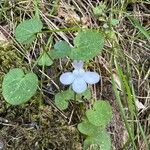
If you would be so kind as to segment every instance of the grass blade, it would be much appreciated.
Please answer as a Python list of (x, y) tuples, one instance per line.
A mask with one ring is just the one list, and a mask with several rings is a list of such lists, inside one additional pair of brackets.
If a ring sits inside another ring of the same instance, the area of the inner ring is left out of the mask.
[(128, 16), (129, 21), (133, 24), (133, 26), (139, 30), (148, 40), (150, 40), (150, 36), (149, 32), (145, 29), (146, 28), (142, 26), (139, 21), (131, 16)]

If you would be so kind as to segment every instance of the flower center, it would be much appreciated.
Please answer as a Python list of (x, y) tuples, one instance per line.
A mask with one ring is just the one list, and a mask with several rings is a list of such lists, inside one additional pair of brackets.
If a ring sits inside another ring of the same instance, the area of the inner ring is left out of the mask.
[(84, 69), (76, 69), (72, 71), (74, 72), (73, 73), (77, 79), (78, 78), (81, 77), (79, 78), (83, 77), (84, 73), (85, 73)]

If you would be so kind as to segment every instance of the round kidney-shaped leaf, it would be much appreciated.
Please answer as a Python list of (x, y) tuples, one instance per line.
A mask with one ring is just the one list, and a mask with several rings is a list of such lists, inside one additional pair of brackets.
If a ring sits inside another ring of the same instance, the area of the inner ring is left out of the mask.
[(51, 56), (56, 59), (57, 58), (62, 58), (70, 55), (71, 49), (70, 45), (65, 41), (60, 41), (56, 42), (56, 44), (54, 45), (54, 49), (52, 50), (51, 51)]
[(103, 130), (99, 130), (99, 132), (93, 136), (90, 136), (87, 138), (86, 139), (84, 142), (84, 150), (92, 149), (93, 150), (111, 150), (111, 141), (110, 136), (104, 128)]
[(90, 123), (96, 126), (106, 126), (108, 124), (112, 117), (112, 113), (111, 106), (109, 105), (110, 104), (104, 101), (100, 100), (98, 101), (96, 101), (93, 105), (93, 109), (88, 110), (86, 111), (86, 115)]
[(57, 107), (61, 110), (63, 110), (67, 109), (69, 104), (69, 100), (73, 98), (74, 94), (71, 90), (67, 90), (56, 94), (55, 97), (55, 103)]
[(78, 124), (78, 129), (81, 133), (89, 136), (93, 136), (96, 135), (99, 130), (101, 130), (101, 127), (94, 126), (94, 125), (90, 123), (86, 118), (85, 120), (82, 120), (84, 121)]
[(40, 32), (43, 26), (43, 25), (40, 19), (36, 18), (31, 18), (33, 19), (26, 20), (19, 24), (16, 29), (15, 34), (16, 40), (21, 43), (24, 44), (28, 44), (33, 42), (33, 41), (36, 37), (36, 33)]
[(60, 110), (64, 110), (68, 108), (69, 103), (66, 99), (62, 94), (63, 93), (58, 93), (57, 95), (56, 93), (55, 100), (55, 104)]
[(35, 93), (37, 89), (38, 85), (38, 79), (36, 75), (37, 74), (32, 73), (24, 74), (23, 70), (18, 68), (14, 68), (16, 69), (11, 69), (4, 77), (4, 79), (2, 85), (2, 93), (4, 97), (5, 100), (9, 103), (13, 105), (18, 105), (27, 102)]
[(51, 52), (45, 52), (41, 54), (38, 59), (38, 65), (41, 66), (49, 66), (53, 64), (53, 62), (51, 58), (50, 59), (50, 54), (49, 53)]
[(77, 36), (75, 37), (74, 42), (74, 49), (73, 47), (70, 55), (71, 59), (78, 60), (89, 60), (91, 59), (101, 52), (104, 45), (104, 38), (103, 34), (97, 31), (91, 30), (87, 30), (79, 32)]

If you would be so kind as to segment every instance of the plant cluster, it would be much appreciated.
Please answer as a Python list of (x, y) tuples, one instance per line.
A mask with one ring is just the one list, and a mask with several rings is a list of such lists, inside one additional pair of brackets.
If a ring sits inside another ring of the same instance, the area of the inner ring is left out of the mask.
[[(103, 33), (97, 30), (88, 29), (84, 29), (79, 31), (77, 35), (73, 41), (73, 46), (69, 45), (66, 41), (59, 41), (55, 43), (52, 49), (48, 51), (44, 50), (36, 61), (36, 64), (43, 67), (47, 66), (51, 66), (56, 59), (60, 58), (69, 57), (73, 62), (72, 64), (74, 68), (73, 72), (67, 72), (63, 73), (60, 77), (60, 82), (65, 85), (71, 85), (69, 89), (65, 91), (58, 92), (55, 96), (55, 104), (59, 109), (64, 110), (68, 108), (70, 100), (74, 100), (78, 102), (84, 103), (84, 100), (91, 100), (91, 93), (88, 88), (87, 90), (88, 84), (94, 84), (99, 82), (100, 78), (99, 74), (95, 72), (87, 71), (84, 68), (84, 62), (90, 60), (101, 52), (104, 45), (104, 37)], [(106, 126), (109, 122), (112, 116), (111, 107), (106, 101), (98, 100), (93, 103), (93, 108), (86, 111), (86, 115), (82, 122), (78, 126), (79, 131), (87, 136), (87, 137), (84, 143), (84, 149), (88, 149), (91, 145), (95, 149), (107, 150), (111, 149), (111, 144), (110, 137), (106, 130)], [(2, 87), (2, 93), (6, 102), (12, 105), (19, 105), (29, 101), (31, 97), (35, 94), (38, 88), (38, 77), (35, 73), (26, 71), (20, 68), (13, 68), (5, 75), (3, 80)], [(43, 25), (39, 17), (36, 16), (31, 19), (24, 21), (17, 26), (15, 33), (15, 37), (18, 42), (22, 44), (29, 45), (36, 39), (38, 34), (43, 34)]]

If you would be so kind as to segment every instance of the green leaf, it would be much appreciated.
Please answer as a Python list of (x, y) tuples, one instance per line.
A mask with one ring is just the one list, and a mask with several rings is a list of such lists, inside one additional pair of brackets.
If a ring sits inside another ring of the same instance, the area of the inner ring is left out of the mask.
[(90, 136), (95, 136), (93, 135), (98, 134), (96, 133), (103, 128), (95, 126), (94, 125), (90, 123), (87, 119), (85, 119), (80, 123), (78, 125), (78, 130), (83, 134)]
[(53, 64), (53, 62), (51, 58), (50, 59), (50, 54), (49, 53), (51, 52), (44, 52), (39, 56), (38, 61), (38, 65), (41, 66), (49, 66)]
[(95, 16), (100, 16), (105, 12), (106, 6), (104, 3), (101, 3), (101, 4), (93, 8), (93, 12)]
[(62, 98), (62, 94), (58, 93), (55, 97), (55, 104), (60, 110), (64, 110), (68, 108), (69, 102), (65, 99), (64, 95)]
[(19, 24), (16, 29), (15, 34), (16, 40), (21, 43), (24, 44), (29, 44), (33, 42), (33, 40), (37, 39), (36, 38), (36, 34), (41, 31), (41, 30), (43, 26), (43, 25), (40, 19), (35, 18), (31, 18), (33, 19), (26, 20)]
[(103, 130), (99, 130), (99, 132), (93, 136), (89, 136), (84, 142), (84, 150), (89, 150), (87, 149), (96, 150), (111, 150), (111, 140), (109, 135), (105, 129), (101, 129)]
[(76, 60), (89, 60), (96, 56), (97, 55), (101, 52), (104, 45), (104, 38), (103, 34), (97, 31), (93, 30), (87, 30), (79, 32), (77, 36), (75, 37), (74, 42), (74, 46), (75, 46), (71, 51), (70, 58)]
[(113, 26), (117, 26), (115, 25), (119, 24), (119, 20), (115, 19), (111, 19), (110, 24)]
[(89, 89), (86, 90), (86, 91), (80, 94), (77, 94), (76, 97), (77, 101), (82, 102), (82, 99), (85, 99), (90, 100), (92, 96), (91, 94), (91, 90)]
[(18, 68), (14, 68), (16, 69), (11, 69), (4, 77), (4, 79), (2, 85), (2, 93), (4, 97), (5, 100), (9, 103), (13, 105), (18, 105), (27, 102), (35, 93), (37, 89), (38, 85), (38, 79), (35, 73), (29, 73), (25, 75), (22, 69)]
[(83, 99), (87, 99), (87, 100), (91, 99), (92, 95), (91, 91), (92, 90), (88, 89), (86, 91), (82, 93), (82, 95)]
[(108, 38), (114, 40), (116, 39), (116, 36), (114, 31), (112, 30), (106, 30), (105, 32)]
[(69, 90), (71, 94), (72, 92), (72, 97), (70, 97), (71, 100), (75, 100), (79, 102), (83, 102), (83, 100), (90, 100), (92, 96), (91, 94), (91, 90), (89, 89), (88, 89), (84, 92), (80, 94), (77, 94), (76, 92), (76, 99), (73, 98), (75, 98), (74, 95), (75, 97), (74, 93), (71, 88)]
[(56, 42), (56, 44), (54, 46), (54, 50), (51, 51), (51, 54), (52, 58), (56, 58), (54, 59), (58, 58), (62, 58), (70, 55), (71, 49), (71, 48), (67, 42), (65, 41), (58, 41), (60, 42)]
[(98, 101), (96, 101), (93, 105), (93, 109), (88, 110), (86, 111), (86, 115), (90, 123), (96, 126), (106, 126), (108, 124), (112, 117), (112, 113), (111, 106), (109, 105), (110, 104), (104, 101), (100, 100)]
[(56, 94), (55, 97), (55, 103), (57, 107), (61, 110), (64, 110), (68, 108), (69, 102), (67, 102), (71, 99), (72, 99), (74, 93), (70, 90), (66, 90), (68, 91), (64, 91)]

